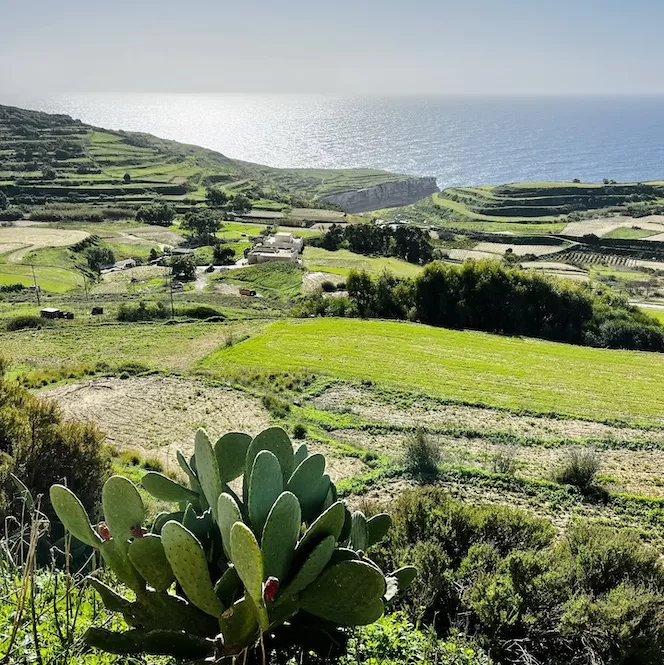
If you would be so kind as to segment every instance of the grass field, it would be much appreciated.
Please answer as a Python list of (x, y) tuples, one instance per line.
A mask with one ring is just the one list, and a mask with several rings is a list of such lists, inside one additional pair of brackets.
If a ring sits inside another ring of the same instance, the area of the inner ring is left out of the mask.
[(230, 348), (216, 351), (201, 362), (202, 369), (219, 370), (230, 365), (278, 371), (309, 370), (352, 380), (371, 380), (412, 390), (419, 390), (454, 400), (542, 412), (553, 412), (597, 419), (622, 419), (639, 423), (664, 424), (659, 393), (664, 377), (664, 357), (658, 354), (602, 350), (527, 339), (501, 337), (482, 333), (432, 328), (416, 324), (340, 319), (274, 322), (263, 333)]
[(378, 257), (368, 257), (345, 250), (329, 251), (321, 248), (311, 247), (305, 247), (303, 258), (304, 265), (312, 271), (332, 272), (336, 274), (346, 274), (350, 269), (365, 270), (376, 274), (384, 270), (388, 270), (399, 277), (413, 277), (421, 271), (421, 267), (396, 258)]

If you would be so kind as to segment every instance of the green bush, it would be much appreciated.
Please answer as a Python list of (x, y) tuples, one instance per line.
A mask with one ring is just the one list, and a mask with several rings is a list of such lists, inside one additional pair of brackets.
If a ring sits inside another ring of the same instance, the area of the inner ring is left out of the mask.
[(122, 303), (118, 309), (117, 320), (123, 322), (131, 322), (146, 321), (162, 319), (166, 319), (170, 317), (170, 311), (162, 301), (153, 304), (149, 304), (141, 300), (137, 305)]
[(293, 438), (300, 440), (306, 438), (307, 433), (307, 429), (305, 425), (301, 423), (296, 423), (293, 428)]
[(437, 475), (442, 457), (440, 447), (437, 441), (430, 436), (424, 429), (418, 428), (412, 435), (408, 437), (405, 443), (404, 462), (405, 467), (408, 472), (415, 475), (425, 477), (432, 477)]
[(339, 665), (430, 665), (490, 665), (491, 661), (484, 651), (465, 636), (457, 635), (441, 641), (432, 630), (418, 630), (403, 613), (397, 612), (380, 618), (375, 624), (356, 630), (348, 645), (347, 655), (340, 659)]
[(204, 305), (197, 305), (195, 306), (185, 307), (178, 310), (178, 315), (199, 319), (208, 319), (212, 317), (219, 317), (224, 318), (220, 311), (212, 307)]
[(48, 326), (53, 325), (52, 321), (46, 319), (42, 319), (40, 316), (34, 315), (20, 315), (7, 319), (5, 326), (7, 331), (13, 331), (25, 329), (36, 329)]
[[(23, 482), (35, 497), (43, 496), (42, 508), (49, 516), (53, 517), (48, 500), (48, 490), (53, 483), (64, 482), (76, 492), (85, 506), (94, 514), (100, 490), (110, 472), (110, 459), (102, 444), (104, 436), (97, 428), (90, 424), (64, 420), (60, 411), (55, 403), (37, 398), (23, 387), (4, 378), (0, 366), (0, 452), (5, 455), (5, 463)], [(14, 486), (2, 481), (2, 471), (0, 473), (0, 503), (6, 503), (7, 497), (14, 495)]]
[(553, 476), (553, 480), (561, 484), (572, 485), (584, 491), (586, 491), (592, 487), (595, 481), (595, 478), (601, 467), (601, 461), (599, 456), (596, 451), (580, 449), (569, 452), (565, 459), (559, 468), (554, 471)]
[(429, 487), (406, 491), (393, 505), (394, 526), (390, 538), (373, 554), (379, 565), (388, 566), (407, 558), (420, 572), (403, 606), (412, 619), (434, 627), (441, 636), (456, 625), (468, 626), (477, 640), (497, 662), (540, 662), (549, 665), (628, 665), (654, 665), (660, 663), (664, 645), (664, 569), (658, 551), (642, 542), (637, 533), (580, 520), (571, 523), (564, 534), (557, 537), (551, 523), (514, 508), (470, 505), (450, 499), (444, 489)]

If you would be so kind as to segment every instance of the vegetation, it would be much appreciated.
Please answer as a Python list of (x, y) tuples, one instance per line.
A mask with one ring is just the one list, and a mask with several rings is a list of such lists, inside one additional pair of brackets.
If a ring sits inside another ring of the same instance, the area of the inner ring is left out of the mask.
[[(94, 514), (100, 490), (110, 471), (109, 457), (102, 447), (103, 436), (93, 425), (63, 420), (62, 414), (55, 404), (38, 399), (27, 390), (5, 377), (6, 361), (0, 361), (0, 516), (3, 520), (10, 509), (8, 498), (14, 494), (15, 490), (8, 473), (14, 473), (35, 497), (47, 495), (49, 487), (55, 482), (63, 482), (76, 491), (84, 505)], [(40, 508), (49, 516), (53, 515), (49, 502), (44, 498)]]
[(459, 267), (436, 262), (429, 265), (413, 280), (399, 279), (385, 272), (374, 279), (366, 272), (351, 272), (346, 281), (349, 303), (340, 313), (338, 303), (315, 297), (299, 309), (302, 315), (325, 314), (413, 320), (436, 326), (482, 330), (503, 334), (524, 335), (578, 344), (655, 351), (664, 351), (664, 329), (658, 321), (622, 299), (611, 294), (597, 295), (585, 286), (517, 269), (505, 267), (494, 261), (470, 261)]
[(498, 662), (515, 662), (523, 659), (555, 665), (565, 663), (656, 663), (661, 656), (664, 618), (657, 609), (664, 599), (664, 571), (657, 550), (641, 543), (635, 533), (578, 521), (570, 526), (563, 538), (556, 538), (552, 524), (516, 509), (499, 506), (475, 506), (453, 501), (439, 487), (407, 491), (395, 502), (393, 535), (381, 545), (378, 559), (386, 566), (407, 556), (420, 572), (404, 606), (414, 620), (432, 624), (440, 635), (462, 621)]
[(281, 321), (270, 324), (261, 332), (241, 343), (215, 351), (200, 362), (200, 367), (212, 371), (230, 367), (258, 369), (270, 372), (310, 371), (352, 381), (369, 380), (405, 390), (421, 391), (459, 402), (504, 407), (542, 413), (557, 413), (594, 419), (661, 424), (661, 411), (656, 388), (664, 378), (664, 359), (660, 356), (624, 351), (614, 351), (466, 331), (455, 331), (399, 322), (329, 318), (300, 321)]
[(336, 251), (340, 249), (348, 249), (355, 253), (372, 256), (393, 256), (415, 264), (424, 264), (431, 261), (433, 254), (433, 248), (427, 233), (418, 227), (409, 225), (399, 225), (394, 228), (390, 226), (378, 226), (371, 224), (348, 225), (343, 227), (333, 224), (330, 228), (319, 240), (313, 241), (314, 246), (319, 246), (329, 251)]
[[(94, 528), (76, 495), (61, 484), (50, 488), (51, 503), (68, 530), (80, 541), (98, 550), (106, 564), (138, 597), (132, 603), (95, 578), (90, 580), (108, 609), (132, 617), (132, 630), (119, 632), (100, 627), (89, 628), (85, 637), (87, 644), (117, 654), (168, 654), (182, 658), (214, 657), (216, 661), (241, 657), (252, 662), (265, 662), (266, 650), (284, 663), (308, 645), (310, 635), (320, 635), (316, 650), (322, 657), (345, 636), (334, 627), (366, 625), (381, 617), (385, 603), (407, 589), (416, 574), (412, 567), (401, 567), (385, 577), (363, 553), (385, 537), (392, 522), (386, 513), (367, 519), (359, 510), (352, 514), (336, 496), (336, 489), (325, 472), (325, 459), (321, 454), (309, 455), (305, 445), (295, 450), (282, 428), (270, 428), (253, 437), (237, 433), (225, 434), (213, 447), (204, 430), (197, 431), (194, 455), (189, 463), (179, 454), (180, 466), (190, 479), (189, 487), (176, 483), (163, 474), (151, 471), (142, 478), (142, 486), (157, 499), (180, 504), (184, 512), (159, 514), (150, 532), (143, 528), (146, 510), (137, 488), (129, 480), (117, 476), (108, 480), (103, 488), (104, 521)], [(236, 496), (226, 483), (243, 477), (243, 501)], [(168, 593), (176, 580), (184, 598)]]
[(162, 226), (169, 226), (173, 221), (175, 217), (175, 209), (170, 205), (164, 202), (157, 202), (147, 205), (141, 206), (136, 213), (136, 220), (142, 223), (151, 224)]

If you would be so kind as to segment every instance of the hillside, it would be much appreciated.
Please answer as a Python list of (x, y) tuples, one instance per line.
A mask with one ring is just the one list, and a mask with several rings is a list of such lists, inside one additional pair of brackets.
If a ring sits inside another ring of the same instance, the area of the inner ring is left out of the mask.
[[(162, 139), (147, 134), (99, 129), (64, 115), (53, 115), (0, 105), (0, 186), (15, 204), (32, 205), (47, 201), (135, 207), (158, 196), (181, 205), (203, 200), (206, 186), (214, 184), (232, 192), (253, 190), (256, 209), (280, 210), (288, 205), (326, 207), (347, 203), (349, 211), (358, 212), (385, 205), (405, 205), (438, 190), (430, 180), (372, 170), (353, 170), (277, 169), (230, 159), (214, 151)], [(388, 199), (380, 193), (387, 187), (390, 193)], [(376, 189), (375, 195), (366, 197)]]

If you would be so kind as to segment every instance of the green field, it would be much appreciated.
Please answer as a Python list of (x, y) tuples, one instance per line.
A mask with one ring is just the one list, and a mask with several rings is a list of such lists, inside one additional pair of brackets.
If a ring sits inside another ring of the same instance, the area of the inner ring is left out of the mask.
[(620, 419), (641, 423), (664, 424), (659, 393), (664, 377), (664, 357), (658, 354), (594, 349), (529, 339), (512, 338), (465, 331), (453, 331), (406, 323), (336, 319), (274, 322), (261, 334), (230, 348), (216, 351), (201, 362), (201, 368), (219, 371), (230, 366), (278, 371), (309, 370), (351, 380), (371, 380), (411, 390), (419, 390), (454, 400), (509, 408), (558, 413), (598, 419)]
[(393, 257), (370, 257), (358, 254), (345, 250), (330, 251), (315, 247), (305, 247), (303, 255), (303, 261), (308, 270), (313, 271), (332, 272), (336, 274), (347, 274), (350, 269), (363, 270), (375, 273), (387, 270), (400, 277), (413, 277), (421, 271), (421, 267)]

